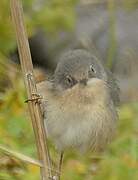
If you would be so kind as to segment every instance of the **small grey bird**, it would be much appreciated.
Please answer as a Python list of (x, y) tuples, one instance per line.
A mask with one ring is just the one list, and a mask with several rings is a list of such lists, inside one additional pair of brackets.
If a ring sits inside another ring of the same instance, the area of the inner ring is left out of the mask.
[(71, 148), (75, 149), (80, 152), (95, 151), (102, 151), (106, 146), (112, 139), (114, 135), (117, 121), (118, 117), (117, 112), (115, 107), (119, 101), (118, 88), (114, 79), (112, 73), (105, 69), (99, 60), (94, 56), (85, 50), (81, 50), (73, 50), (66, 53), (62, 56), (59, 62), (55, 71), (53, 81), (45, 81), (38, 84), (38, 88), (40, 93), (43, 97), (42, 105), (42, 109), (44, 117), (45, 125), (49, 138), (53, 141), (58, 150), (62, 152), (66, 150)]

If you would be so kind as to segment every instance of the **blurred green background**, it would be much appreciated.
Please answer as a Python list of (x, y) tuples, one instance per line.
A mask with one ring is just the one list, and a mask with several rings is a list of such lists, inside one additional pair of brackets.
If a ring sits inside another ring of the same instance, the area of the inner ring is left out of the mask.
[[(26, 100), (26, 96), (23, 81), (20, 70), (15, 67), (9, 60), (8, 55), (16, 46), (15, 36), (11, 21), (9, 5), (9, 0), (1, 0), (0, 3), (0, 145), (3, 145), (9, 148), (32, 157), (36, 158), (36, 153), (35, 142), (29, 117), (27, 106), (24, 102)], [(63, 165), (63, 171), (62, 180), (90, 180), (92, 179), (99, 180), (103, 179), (108, 180), (121, 180), (123, 179), (128, 180), (132, 179), (134, 180), (138, 179), (138, 101), (128, 103), (121, 103), (119, 110), (119, 119), (117, 136), (113, 142), (101, 157), (94, 158), (91, 154), (82, 156), (71, 152), (67, 152)], [(36, 27), (42, 27), (49, 33), (53, 35), (54, 34), (61, 30), (72, 31), (76, 20), (74, 8), (79, 1), (75, 0), (65, 0), (67, 1), (57, 0), (43, 1), (43, 6), (41, 6), (41, 1), (35, 0), (22, 0), (25, 13), (25, 20), (29, 36), (35, 32)], [(11, 157), (0, 151), (0, 180), (39, 180), (39, 168), (33, 165), (26, 164), (12, 157)], [(137, 1), (121, 1), (123, 8), (127, 8), (132, 11), (133, 11), (138, 3)], [(57, 155), (53, 147), (51, 146), (52, 156), (56, 157)], [(114, 9), (110, 3), (114, 1), (108, 1), (109, 5), (109, 11)], [(109, 59), (112, 57), (113, 50), (110, 50), (109, 55)], [(111, 43), (113, 47), (115, 42), (113, 37)], [(113, 62), (109, 60), (108, 65), (109, 65)], [(95, 172), (95, 166), (99, 167)], [(112, 27), (111, 31), (115, 31)]]

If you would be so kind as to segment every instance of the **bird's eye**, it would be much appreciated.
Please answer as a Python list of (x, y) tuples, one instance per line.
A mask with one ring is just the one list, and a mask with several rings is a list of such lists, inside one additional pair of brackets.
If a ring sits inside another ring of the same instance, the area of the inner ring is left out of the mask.
[(72, 80), (71, 76), (67, 75), (66, 78), (66, 79), (68, 83), (68, 84), (72, 84), (73, 82), (73, 78)]
[(66, 85), (69, 87), (73, 87), (76, 83), (77, 85), (77, 80), (76, 80), (72, 77), (69, 75), (67, 75), (66, 78)]
[(95, 70), (93, 65), (90, 65), (90, 71), (94, 73), (96, 73), (96, 70)]

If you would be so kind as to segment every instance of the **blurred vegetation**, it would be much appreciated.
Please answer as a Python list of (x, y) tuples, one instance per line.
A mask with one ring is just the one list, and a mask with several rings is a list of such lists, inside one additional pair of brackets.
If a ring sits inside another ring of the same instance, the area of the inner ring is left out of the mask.
[[(31, 125), (28, 114), (27, 106), (24, 102), (26, 98), (24, 87), (22, 80), (20, 71), (15, 68), (8, 60), (8, 54), (15, 46), (15, 38), (13, 28), (11, 24), (9, 5), (9, 0), (1, 0), (0, 3), (0, 144), (5, 145), (10, 148), (33, 157), (36, 157), (36, 151), (34, 138)], [(68, 152), (65, 158), (63, 169), (63, 174), (62, 179), (67, 180), (91, 180), (92, 178), (96, 180), (106, 179), (115, 180), (120, 180), (124, 179), (127, 180), (131, 179), (135, 180), (138, 179), (138, 103), (133, 103), (129, 104), (123, 104), (119, 109), (119, 118), (117, 137), (110, 146), (101, 159), (94, 158), (90, 155), (86, 156), (77, 155), (72, 152)], [(78, 0), (68, 0), (64, 1), (60, 0), (40, 1), (42, 4), (35, 0), (23, 0), (23, 2), (25, 13), (25, 18), (29, 33), (32, 34), (36, 27), (43, 26), (49, 33), (55, 33), (61, 29), (66, 29), (71, 30), (75, 22), (74, 7)], [(25, 180), (23, 179), (35, 180), (39, 180), (39, 168), (33, 165), (23, 163), (0, 152), (0, 180)], [(133, 0), (134, 4), (129, 1), (123, 1), (123, 7), (133, 9), (138, 2)], [(56, 156), (54, 149), (52, 147), (52, 154)], [(109, 9), (113, 9), (112, 4), (110, 4)], [(95, 171), (95, 166), (98, 165), (97, 171)], [(113, 52), (111, 49), (110, 55), (111, 57)], [(110, 36), (114, 39), (112, 32)], [(115, 20), (111, 19), (112, 23)], [(113, 26), (110, 30), (113, 31)]]

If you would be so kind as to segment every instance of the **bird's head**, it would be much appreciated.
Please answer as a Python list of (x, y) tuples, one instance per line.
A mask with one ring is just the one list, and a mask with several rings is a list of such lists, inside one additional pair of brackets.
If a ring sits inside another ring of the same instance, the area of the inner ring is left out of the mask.
[(73, 50), (64, 54), (61, 58), (59, 62), (55, 71), (54, 78), (54, 83), (55, 87), (57, 87), (62, 90), (65, 90), (71, 88), (77, 84), (79, 83), (81, 85), (86, 86), (88, 81), (92, 79), (92, 78), (96, 78), (101, 79), (105, 81), (107, 80), (107, 75), (103, 66), (99, 60), (94, 56), (85, 50)]

